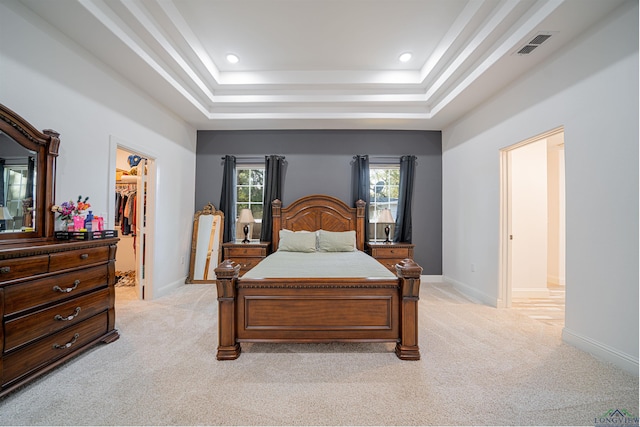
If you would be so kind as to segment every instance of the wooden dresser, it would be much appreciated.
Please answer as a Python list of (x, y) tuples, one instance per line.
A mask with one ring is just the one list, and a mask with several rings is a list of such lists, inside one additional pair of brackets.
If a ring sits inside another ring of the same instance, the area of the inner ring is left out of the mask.
[(115, 325), (115, 259), (117, 238), (69, 242), (60, 242), (53, 240), (0, 246), (0, 317), (2, 321), (0, 332), (0, 369), (1, 381), (0, 396), (4, 395), (94, 345), (100, 342), (111, 342), (119, 338)]
[(395, 265), (406, 258), (413, 259), (414, 251), (414, 244), (408, 243), (384, 243), (382, 242), (378, 243), (368, 242), (367, 247), (368, 253), (391, 271), (391, 272), (396, 273)]
[(223, 259), (230, 259), (232, 260), (241, 266), (239, 274), (241, 276), (256, 265), (269, 254), (270, 246), (270, 242), (257, 242), (243, 243), (233, 243), (231, 242), (223, 243)]

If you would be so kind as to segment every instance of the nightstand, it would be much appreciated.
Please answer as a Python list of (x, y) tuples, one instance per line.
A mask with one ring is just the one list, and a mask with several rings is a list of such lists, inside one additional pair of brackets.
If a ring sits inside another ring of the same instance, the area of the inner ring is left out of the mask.
[(223, 259), (230, 259), (239, 264), (241, 267), (239, 274), (241, 276), (256, 265), (269, 254), (271, 242), (253, 241), (249, 243), (240, 243), (228, 242), (222, 244), (223, 250)]
[(367, 252), (391, 271), (391, 272), (396, 273), (395, 266), (398, 263), (407, 258), (413, 259), (414, 244), (408, 243), (394, 243), (371, 242), (367, 243)]

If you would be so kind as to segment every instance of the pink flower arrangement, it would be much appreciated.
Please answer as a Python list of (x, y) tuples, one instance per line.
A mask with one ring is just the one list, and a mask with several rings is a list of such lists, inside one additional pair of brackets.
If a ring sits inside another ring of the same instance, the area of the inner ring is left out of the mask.
[(58, 218), (65, 221), (69, 221), (73, 219), (73, 217), (80, 214), (92, 206), (88, 203), (89, 197), (85, 197), (83, 201), (81, 194), (76, 203), (71, 200), (63, 203), (59, 205), (53, 205), (51, 209), (53, 213), (59, 213)]

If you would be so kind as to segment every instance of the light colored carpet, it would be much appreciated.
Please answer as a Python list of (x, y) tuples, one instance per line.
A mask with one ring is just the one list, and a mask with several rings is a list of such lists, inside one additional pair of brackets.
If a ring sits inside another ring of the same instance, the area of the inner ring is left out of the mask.
[(560, 341), (561, 328), (531, 319), (516, 310), (500, 310), (472, 302), (446, 284), (422, 283), (420, 307), (421, 361), (400, 361), (393, 353), (393, 344), (245, 344), (239, 360), (219, 362), (214, 358), (218, 338), (215, 285), (185, 285), (167, 297), (151, 301), (135, 301), (132, 287), (117, 287), (117, 325), (122, 337), (112, 344), (99, 346), (0, 400), (0, 424), (5, 425), (593, 425), (596, 417), (611, 409), (623, 409), (638, 415), (638, 377), (622, 371)]

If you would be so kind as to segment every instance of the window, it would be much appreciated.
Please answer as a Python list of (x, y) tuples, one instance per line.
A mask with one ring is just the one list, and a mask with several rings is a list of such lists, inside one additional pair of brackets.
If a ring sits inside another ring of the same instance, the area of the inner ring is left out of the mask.
[[(369, 217), (370, 222), (369, 229), (369, 236), (370, 240), (375, 241), (385, 240), (386, 236), (384, 230), (386, 224), (378, 224), (377, 221), (379, 214), (383, 209), (390, 209), (390, 210), (395, 221), (397, 214), (397, 208), (399, 189), (399, 165), (370, 165), (370, 194)], [(391, 239), (393, 235), (393, 231), (389, 234)], [(394, 226), (391, 226), (392, 231)]]
[[(264, 175), (264, 164), (257, 164), (249, 165), (245, 164), (236, 166), (236, 214), (239, 215), (242, 209), (247, 208), (251, 210), (255, 223), (252, 229), (250, 238), (257, 239), (260, 235), (260, 226), (263, 214)], [(236, 217), (236, 237), (244, 236), (240, 230), (242, 227), (238, 222)]]
[(4, 171), (5, 174), (4, 179), (5, 186), (4, 190), (5, 198), (5, 205), (9, 210), (11, 214), (16, 220), (22, 217), (22, 200), (25, 198), (27, 182), (27, 165), (6, 165)]

